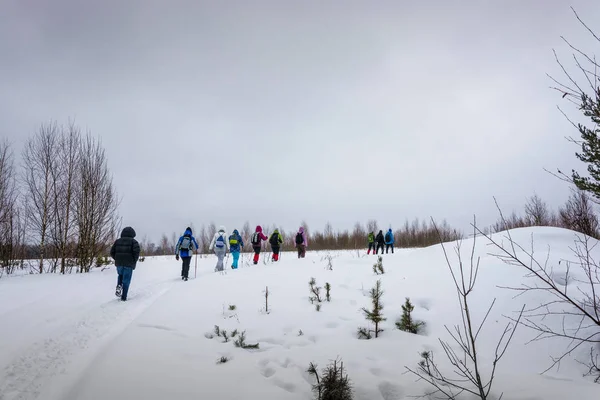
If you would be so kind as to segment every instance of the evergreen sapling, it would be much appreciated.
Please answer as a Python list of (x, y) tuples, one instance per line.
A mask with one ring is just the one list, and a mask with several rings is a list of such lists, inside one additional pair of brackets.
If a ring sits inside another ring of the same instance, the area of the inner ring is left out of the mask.
[(320, 375), (317, 369), (317, 365), (311, 362), (307, 371), (310, 375), (314, 376), (316, 381), (312, 388), (316, 400), (352, 400), (353, 398), (352, 384), (347, 375), (344, 373), (343, 362), (335, 360), (322, 371)]
[(385, 272), (383, 267), (383, 263), (382, 256), (378, 256), (378, 261), (373, 266), (373, 270), (376, 275), (384, 274)]
[[(370, 293), (372, 304), (372, 309), (370, 310), (363, 308), (362, 309), (366, 319), (372, 322), (375, 326), (374, 332), (375, 334), (375, 338), (377, 338), (380, 332), (384, 331), (379, 328), (381, 322), (387, 320), (383, 316), (382, 312), (383, 308), (383, 303), (381, 302), (381, 298), (384, 292), (381, 288), (381, 280), (377, 280), (375, 287), (371, 289)], [(364, 328), (359, 328), (358, 334), (361, 339), (361, 331)]]
[(414, 309), (414, 307), (407, 297), (405, 303), (402, 307), (403, 313), (401, 317), (401, 320), (396, 322), (396, 327), (400, 330), (411, 333), (415, 334), (419, 333), (421, 329), (426, 323), (419, 321), (414, 321), (411, 314)]
[(328, 302), (332, 301), (331, 300), (330, 294), (331, 286), (327, 281), (325, 285), (326, 295), (326, 301)]

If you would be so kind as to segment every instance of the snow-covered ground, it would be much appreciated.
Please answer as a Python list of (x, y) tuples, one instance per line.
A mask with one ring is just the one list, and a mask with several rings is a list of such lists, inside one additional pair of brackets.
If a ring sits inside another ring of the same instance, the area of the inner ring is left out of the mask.
[[(213, 273), (216, 257), (198, 258), (198, 278), (183, 283), (179, 278), (180, 264), (172, 257), (148, 258), (135, 270), (128, 302), (121, 302), (114, 297), (115, 267), (82, 275), (33, 275), (0, 278), (0, 400), (29, 399), (112, 399), (223, 399), (312, 399), (311, 380), (306, 371), (310, 361), (322, 367), (339, 356), (354, 385), (356, 400), (395, 400), (420, 396), (429, 388), (406, 371), (405, 366), (415, 367), (423, 350), (434, 350), (441, 365), (447, 366), (437, 338), (450, 339), (444, 327), (458, 323), (460, 315), (455, 291), (440, 245), (424, 249), (397, 250), (395, 254), (384, 255), (385, 274), (377, 277), (371, 269), (376, 257), (354, 252), (331, 252), (333, 270), (327, 270), (326, 252), (308, 252), (306, 259), (298, 260), (293, 253), (284, 253), (280, 262), (263, 264), (249, 265), (249, 255), (243, 255), (241, 269), (221, 274)], [(498, 369), (494, 393), (504, 392), (504, 399), (534, 400), (600, 399), (600, 386), (583, 377), (584, 367), (575, 361), (576, 354), (562, 362), (559, 368), (540, 375), (551, 363), (550, 355), (556, 355), (569, 344), (561, 340), (529, 342), (536, 334), (521, 326)], [(479, 322), (495, 296), (497, 303), (479, 339), (480, 356), (484, 363), (493, 359), (495, 344), (507, 321), (502, 315), (513, 315), (527, 300), (529, 307), (547, 298), (544, 293), (514, 299), (514, 293), (497, 286), (521, 284), (524, 272), (487, 255), (491, 248), (479, 238), (475, 253), (482, 257), (479, 281), (471, 300), (475, 319)], [(533, 232), (537, 253), (543, 261), (550, 245), (552, 264), (563, 258), (572, 258), (573, 232), (551, 228), (513, 230), (513, 238), (528, 245)], [(378, 278), (382, 280), (385, 323), (380, 339), (357, 340), (356, 329), (367, 324), (359, 308), (370, 306), (368, 292)], [(406, 296), (415, 304), (414, 317), (427, 323), (425, 334), (413, 335), (394, 329)], [(259, 350), (240, 349), (220, 338), (209, 338), (216, 324), (227, 331), (246, 331), (247, 342), (260, 344)], [(331, 302), (324, 302), (319, 313), (309, 301), (308, 281), (313, 276), (319, 286), (331, 283)], [(269, 313), (265, 312), (264, 288), (269, 287)], [(466, 257), (470, 253), (472, 240), (462, 242)], [(231, 359), (225, 364), (216, 363), (223, 355)], [(229, 305), (236, 305), (236, 311), (229, 311)]]

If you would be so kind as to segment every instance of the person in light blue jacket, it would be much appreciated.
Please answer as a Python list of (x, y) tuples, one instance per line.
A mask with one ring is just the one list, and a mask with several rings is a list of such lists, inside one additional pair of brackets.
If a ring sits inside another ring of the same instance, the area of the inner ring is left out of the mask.
[(386, 234), (385, 236), (386, 254), (387, 254), (389, 249), (391, 248), (392, 254), (394, 253), (394, 237), (391, 227)]
[(230, 254), (231, 252), (233, 260), (231, 268), (236, 270), (238, 267), (238, 262), (241, 250), (243, 249), (244, 244), (242, 238), (239, 233), (237, 229), (234, 229), (233, 234), (229, 236)]

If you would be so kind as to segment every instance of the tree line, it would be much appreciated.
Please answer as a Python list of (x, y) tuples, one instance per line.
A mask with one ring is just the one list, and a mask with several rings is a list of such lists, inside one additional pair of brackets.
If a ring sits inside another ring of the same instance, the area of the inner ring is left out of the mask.
[(78, 126), (71, 122), (65, 126), (50, 122), (41, 125), (37, 131), (27, 139), (18, 163), (9, 141), (0, 142), (0, 265), (3, 272), (10, 273), (16, 268), (30, 267), (38, 272), (88, 272), (101, 255), (106, 252), (107, 246), (114, 238), (119, 223), (118, 212), (119, 199), (112, 181), (105, 151), (100, 140), (88, 132), (84, 134)]
[[(574, 188), (565, 204), (555, 212), (536, 194), (526, 199), (522, 212), (513, 211), (508, 215), (499, 216), (498, 221), (483, 230), (487, 233), (495, 233), (510, 229), (539, 226), (559, 227), (579, 232), (600, 240), (600, 225), (592, 197), (587, 192)], [(331, 224), (327, 223), (323, 230), (311, 230), (306, 222), (300, 223), (308, 236), (310, 250), (350, 250), (365, 249), (367, 245), (367, 236), (369, 232), (377, 233), (380, 229), (386, 232), (389, 228), (381, 225), (373, 218), (364, 224), (356, 222), (352, 230), (335, 230)], [(446, 221), (436, 222), (416, 218), (411, 221), (407, 220), (399, 228), (393, 229), (395, 240), (395, 247), (404, 248), (426, 247), (444, 242), (456, 241), (465, 238), (464, 232), (451, 226)], [(166, 234), (162, 235), (158, 245), (144, 237), (141, 242), (142, 253), (149, 256), (173, 254), (179, 235), (173, 232), (170, 237)], [(190, 223), (202, 254), (208, 254), (210, 242), (217, 231), (217, 225), (212, 222), (207, 225), (201, 225), (198, 231)], [(239, 231), (245, 244), (243, 252), (251, 252), (250, 238), (254, 229), (247, 220)], [(283, 249), (294, 249), (297, 230), (286, 231), (280, 227), (278, 228), (284, 240)], [(264, 232), (268, 237), (278, 226), (264, 227)], [(263, 247), (267, 247), (268, 243), (263, 243)]]

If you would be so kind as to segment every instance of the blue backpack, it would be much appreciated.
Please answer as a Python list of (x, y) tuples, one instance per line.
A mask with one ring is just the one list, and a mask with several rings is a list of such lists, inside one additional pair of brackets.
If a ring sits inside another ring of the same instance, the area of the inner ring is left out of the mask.
[(215, 247), (219, 248), (223, 248), (225, 245), (225, 239), (223, 235), (221, 233), (220, 235), (217, 239), (215, 243)]

